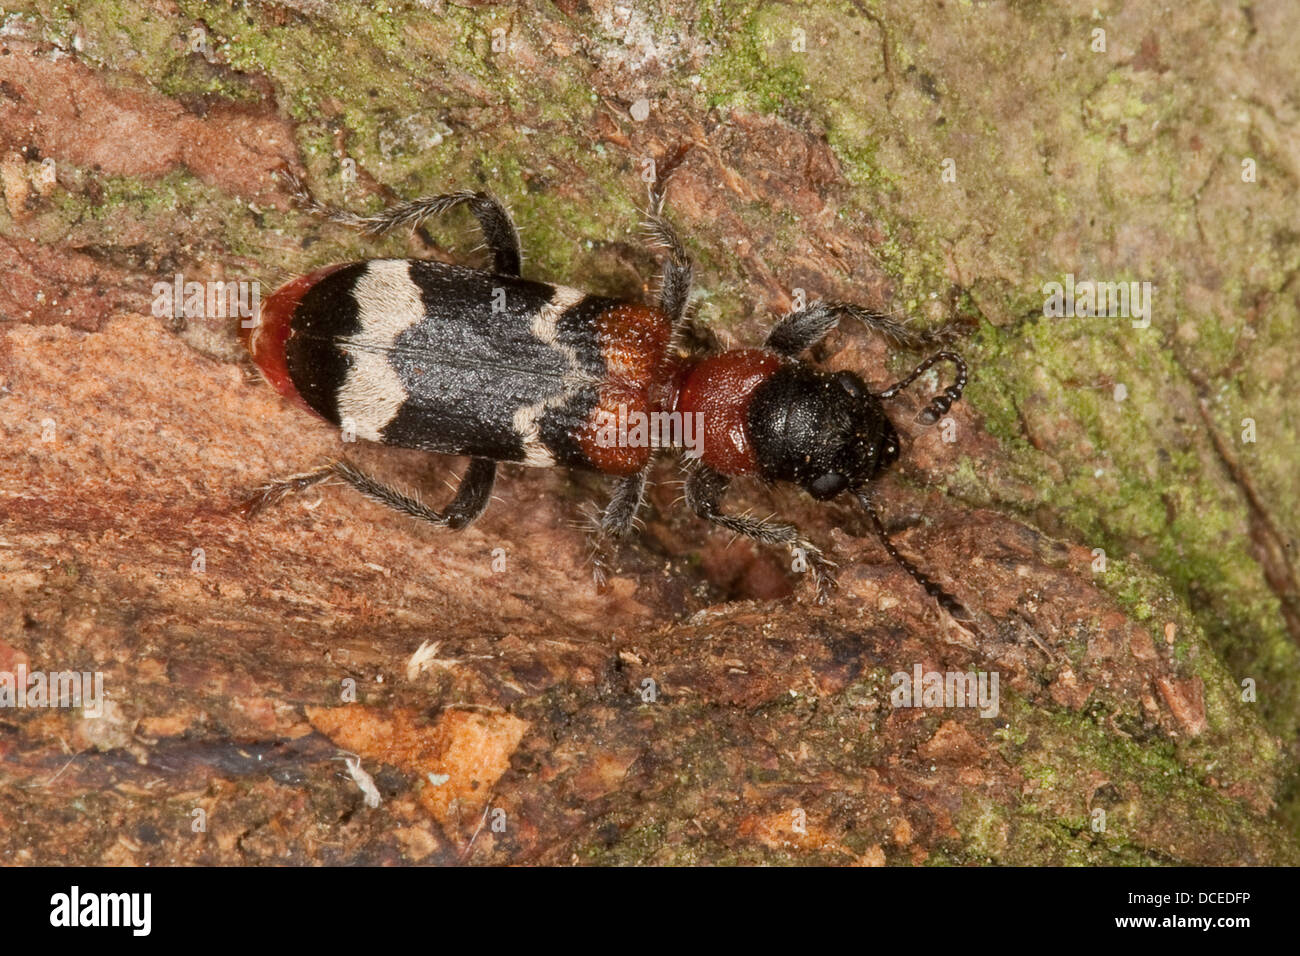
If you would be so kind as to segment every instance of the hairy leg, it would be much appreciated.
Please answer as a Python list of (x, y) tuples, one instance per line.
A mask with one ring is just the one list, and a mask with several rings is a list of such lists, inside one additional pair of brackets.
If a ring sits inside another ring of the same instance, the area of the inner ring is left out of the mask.
[(485, 459), (472, 459), (453, 500), (445, 512), (438, 512), (417, 499), (395, 489), (345, 461), (334, 461), (314, 470), (274, 481), (260, 488), (242, 504), (242, 510), (247, 518), (292, 494), (299, 492), (330, 478), (339, 478), (370, 499), (411, 517), (454, 530), (466, 527), (480, 516), (490, 499), (495, 479), (496, 463)]
[(405, 226), (416, 229), (432, 216), (439, 215), (461, 205), (466, 205), (478, 221), (486, 244), (493, 255), (495, 272), (504, 275), (519, 276), (521, 266), (521, 253), (517, 230), (508, 212), (497, 199), (484, 192), (464, 191), (421, 198), (397, 204), (373, 215), (365, 216), (331, 206), (316, 199), (301, 179), (292, 173), (282, 170), (279, 176), (286, 182), (299, 206), (333, 222), (360, 229), (374, 237), (394, 228)]
[(950, 325), (934, 330), (918, 329), (869, 308), (847, 303), (818, 300), (805, 309), (785, 315), (771, 330), (766, 341), (767, 347), (791, 357), (796, 356), (819, 342), (835, 328), (843, 317), (853, 318), (882, 335), (892, 343), (905, 348), (918, 349), (932, 346), (951, 340), (956, 333)]
[(698, 466), (689, 475), (686, 485), (686, 497), (688, 505), (698, 516), (736, 533), (764, 543), (785, 546), (795, 555), (804, 559), (813, 575), (819, 602), (825, 601), (834, 585), (833, 566), (818, 547), (803, 537), (796, 527), (746, 516), (726, 514), (721, 510), (720, 501), (731, 480), (706, 466)]

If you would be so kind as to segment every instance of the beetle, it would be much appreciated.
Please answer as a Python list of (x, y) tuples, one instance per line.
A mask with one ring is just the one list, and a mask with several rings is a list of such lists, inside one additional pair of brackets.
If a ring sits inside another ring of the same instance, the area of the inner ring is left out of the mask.
[(963, 395), (968, 370), (960, 354), (946, 349), (933, 353), (900, 381), (874, 393), (856, 372), (822, 370), (800, 357), (849, 316), (898, 344), (916, 348), (944, 341), (942, 333), (920, 333), (874, 310), (843, 302), (817, 301), (778, 320), (761, 348), (728, 349), (686, 341), (694, 331), (687, 314), (694, 267), (682, 241), (663, 213), (665, 176), (651, 187), (646, 232), (666, 253), (655, 306), (603, 297), (523, 278), (518, 231), (503, 204), (483, 191), (462, 191), (402, 202), (373, 215), (360, 215), (319, 202), (296, 175), (280, 171), (300, 207), (375, 237), (397, 227), (419, 228), (428, 218), (464, 206), (476, 218), (493, 261), (489, 271), (423, 259), (374, 259), (328, 266), (285, 283), (264, 302), (257, 322), (240, 336), (266, 380), (287, 398), (367, 441), (471, 459), (451, 503), (440, 512), (342, 460), (271, 482), (245, 501), (246, 515), (333, 476), (367, 497), (412, 517), (449, 529), (464, 529), (486, 509), (499, 463), (591, 469), (618, 479), (613, 495), (596, 522), (596, 552), (633, 529), (657, 449), (683, 447), (682, 435), (652, 438), (623, 426), (631, 418), (670, 414), (699, 424), (698, 446), (686, 461), (685, 501), (696, 515), (737, 534), (792, 549), (812, 572), (820, 601), (834, 584), (831, 561), (792, 525), (724, 512), (720, 500), (735, 477), (793, 483), (822, 502), (847, 493), (858, 501), (889, 555), (955, 618), (969, 620), (965, 607), (896, 551), (870, 495), (871, 484), (899, 458), (899, 435), (884, 406), (938, 362), (953, 365), (956, 379), (931, 399), (917, 420), (932, 425)]

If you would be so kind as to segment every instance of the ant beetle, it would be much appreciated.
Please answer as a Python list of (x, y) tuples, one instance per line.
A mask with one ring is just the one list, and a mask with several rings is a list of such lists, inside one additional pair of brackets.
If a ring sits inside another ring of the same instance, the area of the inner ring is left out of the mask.
[(793, 526), (725, 512), (719, 503), (733, 478), (795, 483), (819, 501), (849, 493), (859, 502), (888, 553), (954, 617), (969, 621), (965, 608), (894, 549), (867, 489), (899, 457), (899, 436), (883, 406), (939, 361), (955, 366), (955, 381), (929, 402), (918, 421), (932, 425), (961, 397), (968, 376), (964, 360), (953, 351), (937, 351), (902, 380), (876, 393), (853, 371), (826, 372), (799, 358), (848, 316), (902, 345), (916, 347), (941, 341), (941, 335), (917, 333), (868, 308), (820, 300), (779, 320), (760, 349), (684, 348), (693, 266), (683, 244), (663, 213), (663, 180), (651, 188), (646, 230), (667, 251), (656, 307), (621, 301), (522, 278), (518, 233), (503, 204), (484, 192), (462, 191), (404, 202), (368, 217), (320, 204), (296, 176), (282, 171), (300, 207), (376, 236), (464, 205), (476, 217), (494, 261), (490, 272), (422, 259), (377, 259), (326, 267), (282, 285), (265, 301), (257, 324), (240, 335), (263, 375), (281, 394), (365, 440), (472, 459), (449, 507), (439, 512), (341, 460), (270, 483), (245, 502), (246, 515), (328, 478), (337, 477), (378, 503), (439, 526), (460, 530), (476, 520), (489, 502), (498, 463), (581, 468), (619, 477), (615, 492), (597, 522), (596, 545), (631, 531), (642, 503), (655, 450), (681, 442), (609, 441), (606, 425), (615, 415), (669, 413), (696, 417), (702, 441), (685, 483), (685, 500), (694, 513), (737, 534), (803, 553), (822, 601), (833, 584), (830, 561)]

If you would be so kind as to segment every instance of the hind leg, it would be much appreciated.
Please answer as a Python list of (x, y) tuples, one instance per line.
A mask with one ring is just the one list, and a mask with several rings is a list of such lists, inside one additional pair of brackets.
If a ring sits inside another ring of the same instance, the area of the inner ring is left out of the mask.
[(432, 216), (439, 215), (461, 205), (466, 205), (479, 223), (486, 244), (493, 255), (495, 272), (509, 276), (520, 276), (521, 253), (517, 230), (510, 215), (499, 200), (484, 192), (464, 191), (421, 198), (392, 206), (374, 215), (364, 216), (331, 206), (316, 199), (301, 179), (292, 173), (282, 170), (279, 175), (288, 185), (300, 207), (333, 222), (360, 229), (369, 235), (376, 236), (396, 227), (405, 226), (416, 229)]
[(445, 512), (438, 512), (417, 499), (395, 489), (344, 461), (334, 461), (313, 471), (276, 480), (259, 489), (243, 503), (242, 509), (246, 517), (251, 517), (263, 509), (293, 494), (333, 477), (342, 479), (366, 497), (401, 513), (438, 526), (458, 530), (468, 526), (481, 515), (490, 499), (495, 479), (496, 463), (485, 459), (472, 459), (453, 500)]

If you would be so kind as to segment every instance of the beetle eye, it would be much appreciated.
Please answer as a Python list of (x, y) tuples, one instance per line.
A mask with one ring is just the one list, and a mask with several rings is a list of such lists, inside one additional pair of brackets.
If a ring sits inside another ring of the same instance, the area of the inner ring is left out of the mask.
[(854, 398), (861, 398), (864, 394), (864, 390), (861, 383), (853, 373), (846, 371), (842, 371), (836, 374), (835, 379), (848, 394)]
[(845, 489), (849, 483), (846, 476), (833, 472), (818, 477), (807, 486), (807, 490), (815, 498), (822, 500), (833, 497)]

